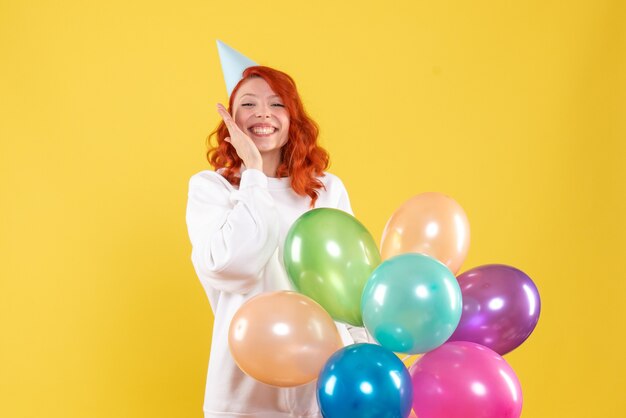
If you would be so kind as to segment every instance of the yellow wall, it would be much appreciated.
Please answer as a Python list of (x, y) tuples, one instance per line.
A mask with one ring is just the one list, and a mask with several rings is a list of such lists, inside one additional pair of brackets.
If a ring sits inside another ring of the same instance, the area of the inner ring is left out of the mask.
[(192, 269), (184, 219), (188, 177), (204, 168), (204, 137), (219, 122), (214, 103), (227, 100), (214, 42), (217, 37), (261, 63), (282, 69), (296, 78), (308, 109), (322, 127), (322, 142), (332, 154), (332, 170), (346, 182), (356, 214), (378, 240), (388, 216), (408, 197), (428, 190), (451, 194), (466, 210), (472, 227), (472, 245), (463, 270), (493, 262), (509, 264), (528, 272), (540, 289), (544, 308), (537, 330), (525, 344), (507, 357), (522, 382), (525, 399), (523, 417), (618, 417), (624, 409), (626, 278), (624, 274), (626, 214), (626, 6), (622, 0), (555, 1), (457, 1), (339, 2), (147, 1), (1, 1), (0, 6), (0, 417), (200, 417), (212, 321), (209, 305)]

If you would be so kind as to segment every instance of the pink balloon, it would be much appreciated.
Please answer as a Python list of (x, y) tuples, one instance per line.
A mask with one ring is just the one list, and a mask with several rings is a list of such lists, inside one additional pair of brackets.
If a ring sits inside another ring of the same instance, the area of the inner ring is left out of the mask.
[(410, 369), (413, 386), (413, 408), (418, 418), (519, 418), (522, 410), (522, 394), (520, 384), (513, 370), (500, 355), (488, 348), (472, 342), (449, 342), (422, 356)]

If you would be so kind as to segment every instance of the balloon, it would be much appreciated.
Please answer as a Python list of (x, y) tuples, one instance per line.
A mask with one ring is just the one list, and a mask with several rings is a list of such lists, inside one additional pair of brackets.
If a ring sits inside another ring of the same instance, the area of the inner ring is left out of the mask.
[(520, 384), (513, 370), (500, 355), (486, 347), (470, 342), (448, 342), (420, 358), (410, 369), (414, 391), (413, 408), (418, 418), (467, 418), (471, 417), (490, 418), (517, 418), (521, 415), (522, 405), (522, 394)]
[(343, 345), (335, 324), (331, 317), (325, 312), (321, 306), (305, 296), (295, 292), (279, 291), (255, 296), (242, 305), (232, 319), (229, 330), (229, 347), (234, 360), (243, 372), (260, 381), (275, 386), (288, 387), (300, 385), (311, 382), (316, 379), (328, 358)]
[(349, 214), (338, 209), (318, 208), (307, 212), (297, 219), (286, 236), (284, 250), (284, 262), (288, 274), (297, 290), (321, 304), (334, 319), (356, 326), (363, 326), (360, 306), (362, 291), (371, 273), (380, 262), (380, 255), (372, 237), (365, 227), (355, 218)]
[(372, 274), (363, 292), (362, 301), (363, 317), (366, 329), (384, 347), (395, 352), (415, 354), (427, 352), (444, 343), (452, 334), (460, 319), (462, 306), (461, 291), (455, 277), (445, 265), (433, 258), (422, 254), (409, 253), (394, 257), (383, 262)]
[(348, 346), (336, 352), (328, 361), (320, 374), (317, 385), (318, 400), (322, 414), (326, 418), (407, 418), (411, 412), (412, 390), (410, 375), (401, 360), (388, 350), (378, 345), (363, 343)]
[(469, 222), (463, 209), (456, 201), (449, 197), (439, 193), (430, 192), (418, 195), (408, 200), (396, 210), (388, 221), (384, 229), (381, 242), (381, 253), (384, 260), (399, 254), (411, 252), (421, 253), (434, 257), (446, 265), (454, 274), (458, 272), (468, 252), (470, 235)]
[(459, 325), (451, 337), (449, 341), (471, 341), (488, 347), (502, 355), (511, 351), (524, 342), (533, 331), (538, 321), (540, 312), (540, 299), (537, 287), (527, 275), (514, 267), (493, 264), (477, 267), (461, 274), (458, 279), (463, 297), (463, 311)]

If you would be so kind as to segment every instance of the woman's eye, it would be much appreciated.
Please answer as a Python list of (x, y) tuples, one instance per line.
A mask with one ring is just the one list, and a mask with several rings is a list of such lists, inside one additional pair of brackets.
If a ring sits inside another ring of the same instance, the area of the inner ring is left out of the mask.
[(286, 107), (281, 103), (275, 103), (271, 105), (277, 107), (284, 107), (282, 108)]
[(253, 106), (253, 103), (244, 103), (240, 105), (243, 107), (249, 107)]

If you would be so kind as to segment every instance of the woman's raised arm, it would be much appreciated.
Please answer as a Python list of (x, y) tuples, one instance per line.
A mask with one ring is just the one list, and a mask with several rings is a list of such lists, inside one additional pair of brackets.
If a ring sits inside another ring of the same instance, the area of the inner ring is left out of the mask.
[(189, 183), (189, 193), (186, 217), (189, 235), (192, 245), (192, 261), (198, 275), (203, 282), (218, 290), (235, 293), (246, 293), (257, 284), (265, 265), (278, 247), (279, 227), (278, 216), (273, 199), (267, 190), (267, 177), (260, 171), (253, 168), (243, 171), (239, 190), (231, 189), (226, 180), (217, 173), (208, 170), (192, 176)]

